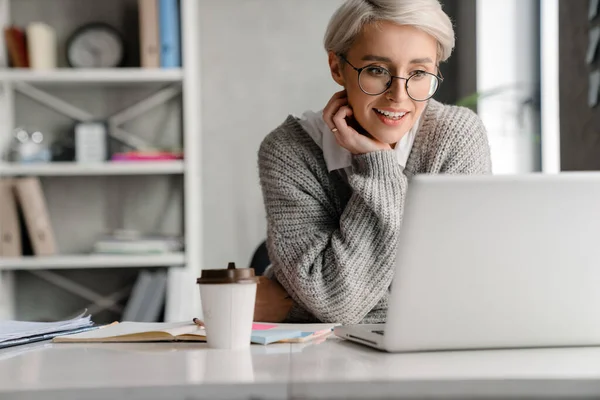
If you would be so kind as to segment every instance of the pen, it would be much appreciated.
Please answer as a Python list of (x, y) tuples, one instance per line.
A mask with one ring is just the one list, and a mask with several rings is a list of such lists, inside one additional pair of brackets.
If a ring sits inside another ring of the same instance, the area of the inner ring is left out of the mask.
[(193, 318), (193, 322), (199, 327), (203, 328), (205, 327), (204, 322), (197, 318)]

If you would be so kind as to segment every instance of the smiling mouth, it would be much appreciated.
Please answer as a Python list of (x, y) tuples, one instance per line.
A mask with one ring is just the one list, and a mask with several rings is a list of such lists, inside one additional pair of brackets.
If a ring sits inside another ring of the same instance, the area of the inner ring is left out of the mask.
[(393, 112), (382, 110), (375, 108), (374, 107), (375, 112), (389, 119), (394, 120), (399, 120), (407, 114), (406, 112)]

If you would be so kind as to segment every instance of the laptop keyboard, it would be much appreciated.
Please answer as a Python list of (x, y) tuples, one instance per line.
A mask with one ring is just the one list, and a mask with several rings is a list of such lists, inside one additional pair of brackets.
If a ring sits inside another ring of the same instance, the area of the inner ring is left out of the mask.
[(382, 330), (373, 330), (372, 332), (376, 334), (382, 335), (382, 336), (384, 335), (384, 331)]

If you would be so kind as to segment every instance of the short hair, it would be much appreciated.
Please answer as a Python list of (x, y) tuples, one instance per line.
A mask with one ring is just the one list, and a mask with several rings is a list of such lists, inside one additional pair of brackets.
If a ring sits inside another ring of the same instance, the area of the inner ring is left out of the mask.
[(337, 54), (346, 54), (363, 28), (368, 24), (387, 21), (400, 25), (407, 25), (420, 29), (429, 34), (437, 40), (438, 46), (437, 54), (438, 62), (444, 62), (450, 57), (455, 45), (455, 37), (452, 23), (448, 15), (443, 11), (439, 0), (346, 0), (331, 17), (324, 38), (324, 44), (326, 51), (332, 51)]

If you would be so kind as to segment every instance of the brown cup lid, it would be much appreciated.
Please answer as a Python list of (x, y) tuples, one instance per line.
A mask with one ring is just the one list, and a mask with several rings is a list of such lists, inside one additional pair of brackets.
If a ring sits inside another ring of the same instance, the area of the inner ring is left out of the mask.
[(220, 284), (243, 283), (257, 283), (259, 278), (255, 276), (254, 268), (245, 268), (237, 269), (234, 262), (230, 262), (227, 269), (202, 270), (200, 278), (197, 278), (197, 284)]

